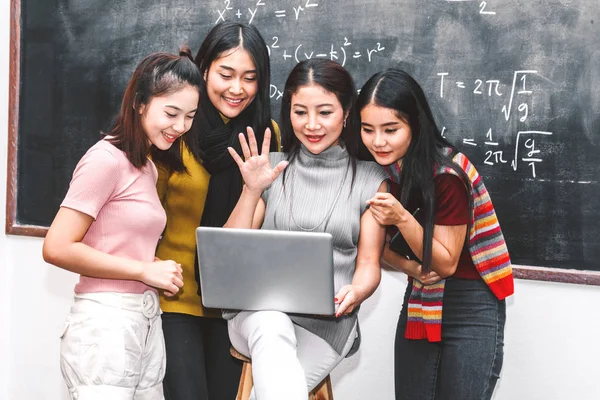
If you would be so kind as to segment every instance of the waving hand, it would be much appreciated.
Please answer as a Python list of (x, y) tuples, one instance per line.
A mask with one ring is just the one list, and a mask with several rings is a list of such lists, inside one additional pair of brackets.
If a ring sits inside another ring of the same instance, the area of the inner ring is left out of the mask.
[(243, 179), (247, 188), (253, 191), (262, 191), (268, 187), (280, 174), (284, 170), (288, 163), (287, 161), (281, 161), (272, 169), (269, 160), (269, 148), (271, 133), (269, 128), (266, 129), (264, 136), (261, 154), (258, 153), (257, 142), (252, 127), (247, 127), (248, 143), (242, 133), (238, 134), (244, 158), (244, 161), (233, 148), (228, 147), (228, 151), (238, 165)]

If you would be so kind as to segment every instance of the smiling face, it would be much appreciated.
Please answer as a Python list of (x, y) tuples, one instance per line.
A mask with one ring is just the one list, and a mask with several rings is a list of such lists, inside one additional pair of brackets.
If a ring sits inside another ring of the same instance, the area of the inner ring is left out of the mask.
[(162, 96), (153, 97), (149, 103), (140, 105), (139, 112), (142, 116), (141, 123), (150, 143), (161, 150), (165, 150), (169, 149), (175, 140), (190, 129), (197, 108), (199, 97), (199, 93), (197, 88), (186, 84), (178, 90), (172, 93)]
[(301, 86), (291, 97), (291, 103), (290, 116), (292, 127), (297, 138), (312, 154), (319, 154), (331, 146), (339, 144), (339, 138), (342, 132), (345, 115), (341, 104), (335, 94), (325, 91), (321, 86), (314, 84), (306, 86)]
[(412, 139), (412, 134), (411, 129), (407, 121), (399, 117), (394, 109), (377, 106), (371, 103), (364, 107), (361, 111), (361, 137), (363, 142), (367, 148), (374, 157), (376, 162), (381, 165), (389, 165), (403, 158), (407, 151)]
[(205, 73), (206, 86), (209, 99), (218, 111), (225, 116), (231, 119), (236, 117), (246, 108), (250, 105), (255, 98), (258, 90), (256, 67), (249, 53), (242, 48), (239, 47), (227, 52), (212, 62), (209, 68)]

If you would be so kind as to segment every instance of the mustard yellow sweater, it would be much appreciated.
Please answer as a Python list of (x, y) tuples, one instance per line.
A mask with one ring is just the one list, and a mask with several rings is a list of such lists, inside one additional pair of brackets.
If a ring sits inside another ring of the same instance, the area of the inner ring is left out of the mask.
[[(198, 291), (198, 285), (195, 279), (194, 263), (196, 251), (195, 230), (201, 220), (207, 193), (210, 175), (206, 170), (194, 157), (186, 145), (182, 141), (182, 159), (189, 173), (173, 173), (158, 166), (158, 176), (157, 189), (159, 197), (167, 215), (167, 225), (157, 249), (156, 256), (161, 259), (166, 260), (171, 259), (181, 264), (183, 271), (183, 277), (184, 285), (180, 290), (177, 296), (170, 298), (161, 294), (160, 303), (162, 311), (188, 314), (196, 316), (221, 317), (221, 310), (203, 307)], [(278, 125), (273, 121), (274, 128), (278, 144), (280, 143), (280, 137)]]

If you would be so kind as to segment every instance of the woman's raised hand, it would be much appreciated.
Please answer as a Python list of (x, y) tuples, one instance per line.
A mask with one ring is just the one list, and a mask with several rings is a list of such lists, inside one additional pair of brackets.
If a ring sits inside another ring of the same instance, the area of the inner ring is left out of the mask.
[(258, 153), (257, 141), (252, 128), (248, 126), (247, 131), (248, 141), (247, 143), (243, 133), (238, 134), (244, 158), (244, 161), (233, 148), (228, 147), (228, 151), (238, 165), (243, 179), (247, 188), (254, 191), (264, 191), (278, 177), (288, 164), (288, 161), (281, 161), (272, 169), (269, 160), (269, 150), (270, 146), (271, 132), (268, 127), (265, 131), (261, 154)]

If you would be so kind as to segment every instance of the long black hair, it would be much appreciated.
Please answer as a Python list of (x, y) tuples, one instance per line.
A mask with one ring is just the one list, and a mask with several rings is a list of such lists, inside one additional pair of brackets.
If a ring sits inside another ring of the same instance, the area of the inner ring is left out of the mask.
[[(423, 236), (423, 271), (429, 271), (431, 264), (432, 242), (434, 225), (435, 199), (434, 172), (445, 166), (455, 171), (471, 193), (471, 184), (467, 175), (451, 158), (459, 151), (442, 136), (423, 91), (419, 84), (407, 73), (403, 70), (391, 68), (376, 74), (367, 81), (361, 90), (357, 102), (358, 113), (369, 104), (394, 110), (398, 118), (409, 124), (412, 135), (411, 141), (406, 153), (402, 159), (402, 165), (399, 186), (401, 192), (394, 195), (399, 195), (401, 204), (406, 207), (410, 204), (421, 204), (423, 209), (425, 218), (425, 224)], [(471, 195), (469, 209), (469, 215), (472, 215), (473, 206)]]
[[(334, 94), (340, 103), (346, 118), (340, 137), (340, 145), (344, 145), (349, 155), (349, 162), (352, 168), (354, 181), (356, 170), (356, 161), (360, 142), (358, 118), (355, 106), (357, 97), (354, 82), (346, 69), (336, 62), (325, 59), (309, 59), (299, 63), (293, 68), (286, 81), (283, 94), (280, 118), (282, 149), (288, 153), (288, 160), (290, 164), (298, 155), (301, 143), (294, 133), (291, 121), (291, 98), (302, 86), (318, 85), (328, 92)], [(286, 170), (284, 170), (284, 183)]]
[[(255, 133), (259, 148), (262, 144), (265, 128), (270, 128), (273, 133), (270, 145), (271, 151), (277, 151), (277, 144), (271, 119), (270, 98), (270, 62), (266, 43), (257, 28), (248, 24), (225, 21), (214, 26), (210, 31), (202, 43), (194, 61), (203, 77), (208, 75), (209, 68), (215, 60), (238, 48), (242, 49), (248, 52), (256, 68), (256, 76), (257, 92), (253, 101), (236, 117), (229, 121), (233, 132), (245, 133), (248, 126), (252, 127)], [(209, 122), (204, 120), (206, 113), (200, 112), (202, 107), (210, 107), (215, 108), (208, 98), (205, 78), (203, 79), (200, 93), (199, 110), (196, 114), (190, 131), (174, 143), (167, 156), (158, 161), (169, 166), (172, 171), (178, 172), (187, 171), (182, 161), (180, 140), (183, 140), (198, 162), (203, 162), (203, 155), (199, 143), (199, 137), (205, 134), (207, 129), (212, 129)]]

